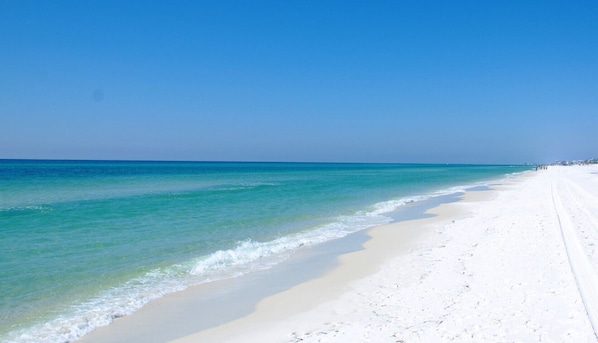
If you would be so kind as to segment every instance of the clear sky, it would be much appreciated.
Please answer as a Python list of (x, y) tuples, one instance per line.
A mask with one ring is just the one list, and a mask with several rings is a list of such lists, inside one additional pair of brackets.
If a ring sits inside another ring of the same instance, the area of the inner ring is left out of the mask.
[(542, 163), (560, 159), (598, 158), (598, 1), (295, 1), (291, 0), (269, 1), (57, 1), (0, 0), (0, 158), (202, 160), (412, 162), (463, 163)]

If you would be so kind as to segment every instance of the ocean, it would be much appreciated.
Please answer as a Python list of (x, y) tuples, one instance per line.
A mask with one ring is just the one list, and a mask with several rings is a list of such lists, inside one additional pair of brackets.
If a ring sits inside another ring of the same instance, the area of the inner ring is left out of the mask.
[(191, 286), (242, 275), (271, 267), (287, 259), (301, 248), (331, 241), (393, 220), (390, 214), (406, 204), (455, 193), (471, 187), (482, 186), (509, 175), (529, 170), (527, 166), (480, 165), (293, 163), (172, 162), (0, 160), (0, 342), (62, 342), (76, 340), (95, 328), (109, 324), (116, 318), (131, 314), (152, 300)]

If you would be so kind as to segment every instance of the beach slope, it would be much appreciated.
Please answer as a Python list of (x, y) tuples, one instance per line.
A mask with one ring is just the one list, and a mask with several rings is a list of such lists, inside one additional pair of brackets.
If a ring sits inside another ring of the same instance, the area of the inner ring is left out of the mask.
[(432, 210), (434, 217), (401, 222), (375, 228), (370, 233), (372, 239), (365, 244), (364, 250), (341, 256), (341, 264), (323, 277), (299, 285), (289, 290), (264, 299), (253, 313), (241, 319), (179, 339), (178, 343), (212, 341), (235, 342), (380, 342), (506, 341), (597, 342), (592, 324), (596, 317), (598, 251), (594, 248), (598, 238), (598, 166), (575, 166), (571, 167), (554, 167), (503, 180), (486, 191), (468, 192), (461, 201), (442, 205)]

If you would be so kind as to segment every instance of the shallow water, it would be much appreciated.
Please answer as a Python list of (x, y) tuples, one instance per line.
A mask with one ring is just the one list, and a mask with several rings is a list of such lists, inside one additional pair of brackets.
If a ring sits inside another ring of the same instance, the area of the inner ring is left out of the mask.
[(5, 341), (64, 341), (78, 338), (96, 327), (109, 324), (114, 318), (130, 314), (151, 300), (192, 285), (233, 277), (273, 266), (287, 258), (300, 247), (313, 245), (343, 237), (358, 231), (393, 220), (393, 211), (407, 203), (453, 193), (465, 187), (484, 185), (486, 181), (525, 170), (525, 167), (373, 164), (243, 163), (185, 162), (35, 161), (0, 160), (0, 340)]

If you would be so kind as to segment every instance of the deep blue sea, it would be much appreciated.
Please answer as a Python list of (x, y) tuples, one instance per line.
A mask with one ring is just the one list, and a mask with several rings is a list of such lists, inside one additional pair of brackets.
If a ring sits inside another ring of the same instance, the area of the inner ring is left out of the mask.
[(190, 286), (224, 278), (231, 278), (280, 263), (303, 246), (309, 246), (343, 237), (351, 233), (391, 221), (388, 213), (407, 203), (453, 193), (527, 170), (525, 166), (381, 164), (267, 163), (187, 162), (59, 161), (0, 160), (0, 342), (63, 342), (77, 339), (97, 327), (110, 324), (114, 318), (130, 314), (154, 299)]

